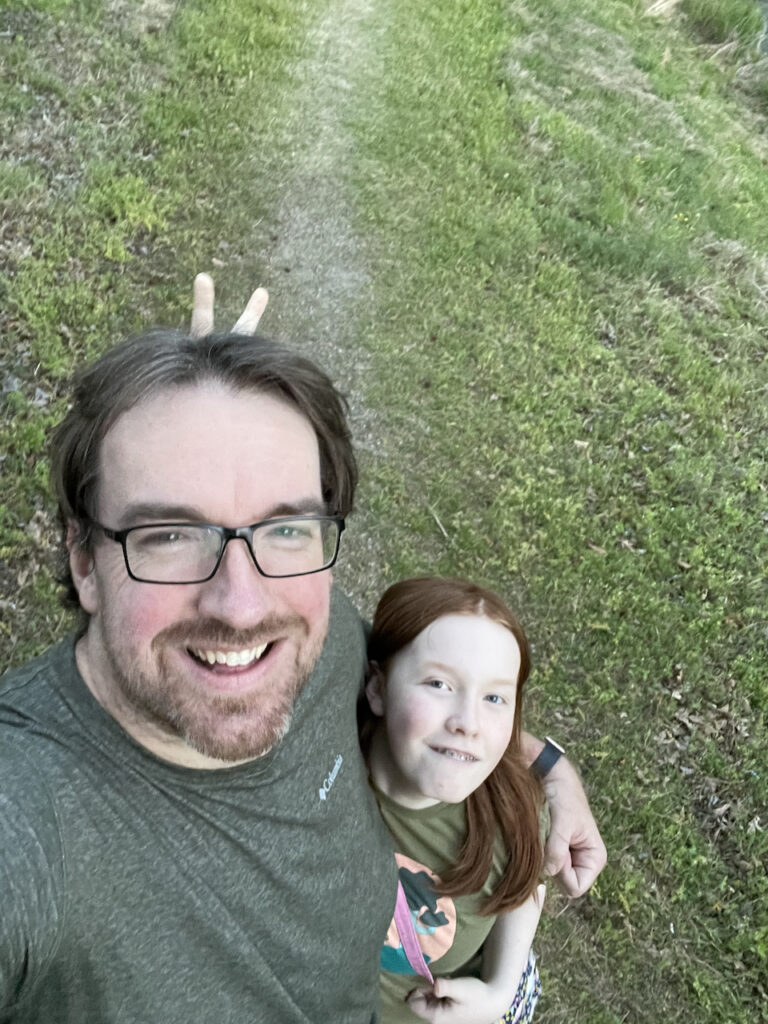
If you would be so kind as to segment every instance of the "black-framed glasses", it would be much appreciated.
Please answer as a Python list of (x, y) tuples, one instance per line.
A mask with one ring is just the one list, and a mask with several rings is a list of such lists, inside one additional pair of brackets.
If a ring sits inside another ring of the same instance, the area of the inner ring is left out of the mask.
[(329, 569), (335, 563), (345, 522), (341, 516), (304, 516), (280, 517), (237, 528), (189, 522), (139, 525), (122, 530), (112, 530), (94, 521), (94, 525), (109, 539), (121, 544), (128, 576), (139, 582), (162, 584), (183, 584), (202, 583), (212, 578), (218, 569), (228, 543), (236, 538), (245, 541), (258, 572), (265, 577), (282, 578), (306, 575)]

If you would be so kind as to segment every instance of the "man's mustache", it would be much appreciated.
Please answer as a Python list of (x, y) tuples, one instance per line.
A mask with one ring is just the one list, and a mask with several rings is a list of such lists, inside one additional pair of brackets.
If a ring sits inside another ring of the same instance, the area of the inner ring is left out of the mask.
[(238, 630), (223, 622), (212, 618), (188, 620), (175, 623), (160, 632), (153, 640), (152, 646), (181, 645), (188, 647), (215, 649), (229, 648), (234, 649), (246, 649), (277, 640), (283, 636), (296, 633), (307, 634), (308, 625), (305, 619), (298, 615), (279, 615), (273, 614), (266, 617), (255, 626), (246, 630)]

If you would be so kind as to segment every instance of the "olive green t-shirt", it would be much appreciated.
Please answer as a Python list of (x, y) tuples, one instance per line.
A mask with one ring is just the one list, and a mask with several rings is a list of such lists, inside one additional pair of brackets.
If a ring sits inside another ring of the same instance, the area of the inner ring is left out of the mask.
[[(420, 947), (434, 976), (480, 976), (482, 946), (496, 920), (495, 916), (481, 916), (479, 912), (501, 877), (507, 860), (501, 838), (496, 845), (491, 873), (479, 893), (455, 897), (440, 896), (435, 893), (434, 886), (457, 858), (466, 833), (465, 804), (437, 804), (427, 809), (413, 810), (400, 806), (376, 788), (376, 795), (383, 819), (393, 839), (399, 873), (418, 933)], [(380, 980), (383, 1024), (415, 1024), (421, 1019), (412, 1013), (405, 1000), (410, 991), (421, 983), (408, 963), (393, 920), (381, 956), (382, 971)]]
[(391, 846), (369, 789), (357, 741), (355, 702), (364, 667), (365, 647), (361, 621), (348, 600), (334, 591), (328, 637), (314, 671), (297, 702), (288, 735), (266, 756), (248, 764), (212, 771), (191, 770), (162, 761), (133, 741), (93, 698), (77, 671), (71, 640), (0, 680), (0, 1024), (368, 1024), (375, 1019), (380, 948), (394, 908), (396, 880)]

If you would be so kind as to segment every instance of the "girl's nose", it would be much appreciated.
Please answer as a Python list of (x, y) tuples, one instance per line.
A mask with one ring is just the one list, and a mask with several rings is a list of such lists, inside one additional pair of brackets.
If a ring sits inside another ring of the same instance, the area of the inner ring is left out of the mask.
[(478, 730), (478, 718), (477, 709), (474, 701), (468, 700), (464, 700), (457, 704), (447, 722), (448, 729), (453, 733), (467, 735), (475, 735)]

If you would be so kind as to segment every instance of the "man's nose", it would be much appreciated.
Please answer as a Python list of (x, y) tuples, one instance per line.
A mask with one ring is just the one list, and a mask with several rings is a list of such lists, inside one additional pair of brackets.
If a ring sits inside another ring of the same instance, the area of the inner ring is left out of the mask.
[(235, 628), (248, 628), (274, 608), (270, 585), (271, 581), (258, 571), (245, 541), (237, 538), (228, 543), (216, 573), (211, 579), (201, 584), (198, 605), (201, 614), (226, 622)]

